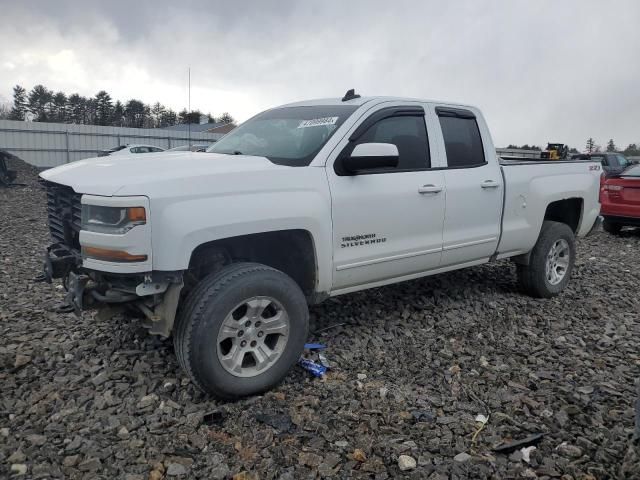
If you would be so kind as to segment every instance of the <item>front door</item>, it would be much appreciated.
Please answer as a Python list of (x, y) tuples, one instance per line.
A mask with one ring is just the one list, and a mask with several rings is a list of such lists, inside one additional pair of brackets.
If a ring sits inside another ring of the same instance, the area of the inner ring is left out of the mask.
[(332, 201), (334, 257), (333, 290), (347, 290), (351, 287), (361, 286), (434, 269), (440, 265), (445, 199), (444, 171), (431, 170), (431, 156), (424, 115), (423, 106), (406, 106), (378, 108), (369, 115), (341, 147), (336, 162), (340, 161), (341, 155), (349, 155), (356, 144), (372, 142), (396, 144), (399, 154), (399, 162), (396, 168), (371, 171), (352, 176), (340, 175), (331, 164), (327, 165)]

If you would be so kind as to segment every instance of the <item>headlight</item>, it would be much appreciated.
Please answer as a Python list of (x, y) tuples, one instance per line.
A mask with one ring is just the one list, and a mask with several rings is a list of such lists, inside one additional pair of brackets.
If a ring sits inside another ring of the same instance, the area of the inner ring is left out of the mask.
[(82, 229), (87, 231), (100, 233), (117, 234), (123, 234), (137, 225), (142, 225), (146, 223), (146, 212), (144, 207), (111, 207), (82, 204)]

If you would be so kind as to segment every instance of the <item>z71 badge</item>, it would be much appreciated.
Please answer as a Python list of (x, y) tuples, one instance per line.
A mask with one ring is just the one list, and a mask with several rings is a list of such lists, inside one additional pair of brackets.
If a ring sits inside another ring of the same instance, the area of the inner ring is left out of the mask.
[(386, 237), (378, 237), (378, 235), (374, 233), (369, 234), (361, 234), (352, 236), (348, 236), (342, 237), (341, 242), (341, 248), (355, 247), (368, 245), (382, 243), (386, 242)]

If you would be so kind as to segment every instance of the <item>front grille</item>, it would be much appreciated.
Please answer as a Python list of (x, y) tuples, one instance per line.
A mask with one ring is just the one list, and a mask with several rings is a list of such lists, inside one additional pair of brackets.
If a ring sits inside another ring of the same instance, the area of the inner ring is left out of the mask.
[(47, 203), (48, 221), (51, 237), (54, 243), (61, 244), (73, 250), (80, 251), (79, 234), (81, 227), (81, 194), (78, 194), (70, 187), (46, 181), (42, 181), (47, 193)]

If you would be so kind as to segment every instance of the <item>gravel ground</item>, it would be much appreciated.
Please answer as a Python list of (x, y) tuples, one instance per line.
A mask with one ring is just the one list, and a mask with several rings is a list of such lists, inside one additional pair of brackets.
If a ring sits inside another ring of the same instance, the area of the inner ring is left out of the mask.
[[(578, 243), (578, 260), (571, 285), (561, 297), (549, 300), (532, 299), (517, 293), (514, 268), (508, 263), (499, 263), (332, 299), (311, 310), (313, 340), (328, 344), (326, 354), (335, 366), (323, 380), (313, 379), (297, 366), (280, 387), (262, 396), (226, 404), (207, 397), (192, 386), (177, 366), (171, 342), (150, 337), (136, 322), (124, 320), (99, 321), (87, 313), (81, 318), (52, 311), (63, 297), (62, 286), (34, 283), (48, 239), (43, 195), (31, 170), (20, 165), (20, 180), (29, 185), (0, 191), (0, 478), (25, 472), (25, 477), (160, 479), (166, 477), (259, 479), (331, 478), (557, 478), (568, 479), (640, 478), (636, 448), (631, 441), (634, 429), (635, 379), (638, 375), (640, 327), (640, 234), (631, 232), (616, 238), (601, 232)], [(496, 445), (542, 433), (535, 451), (494, 452)], [(475, 420), (479, 413), (489, 418), (483, 429)]]

